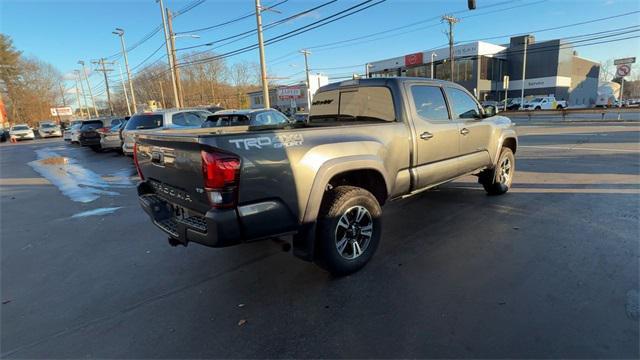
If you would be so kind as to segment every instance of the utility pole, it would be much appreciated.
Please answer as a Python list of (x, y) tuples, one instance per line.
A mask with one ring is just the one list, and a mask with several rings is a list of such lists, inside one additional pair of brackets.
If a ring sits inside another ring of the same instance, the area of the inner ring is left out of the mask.
[(308, 56), (312, 53), (307, 50), (305, 49), (304, 49), (300, 51), (304, 56), (305, 63), (306, 81), (306, 93), (307, 107), (307, 111), (310, 111), (311, 103), (311, 95), (310, 82), (310, 78), (308, 62)]
[[(112, 33), (117, 35), (120, 37), (123, 57), (125, 62), (125, 67), (127, 74), (131, 95), (131, 99), (133, 104), (133, 112), (135, 113), (137, 112), (137, 108), (135, 94), (134, 90), (130, 71), (128, 63), (128, 59), (124, 37), (124, 30), (120, 28), (116, 28)], [(129, 116), (131, 116), (131, 111), (127, 94), (126, 88), (123, 83), (123, 90), (125, 94), (125, 98), (127, 99), (127, 103)]]
[(161, 96), (162, 102), (162, 107), (165, 108), (166, 106), (164, 93), (161, 81), (158, 81), (160, 89)]
[(263, 34), (262, 29), (262, 21), (261, 14), (262, 8), (260, 4), (260, 0), (255, 0), (257, 29), (259, 50), (260, 57), (261, 73), (262, 86), (264, 102), (264, 108), (270, 108), (270, 102), (268, 85), (266, 65), (264, 50)]
[(521, 97), (520, 105), (520, 109), (524, 109), (524, 94), (525, 88), (526, 70), (527, 50), (529, 37), (528, 35), (524, 37), (524, 52), (523, 59), (522, 76)]
[[(83, 85), (82, 81), (82, 77), (79, 70), (76, 70), (76, 73), (79, 79), (81, 92), (82, 92), (82, 97), (84, 101), (85, 105), (85, 107), (87, 110), (87, 117), (90, 118), (91, 118), (90, 110), (89, 110), (87, 102), (86, 96)], [(81, 115), (82, 113), (82, 108), (81, 110)]]
[(455, 77), (454, 76), (454, 51), (453, 47), (454, 43), (453, 28), (454, 24), (458, 23), (460, 20), (450, 15), (442, 16), (442, 21), (448, 22), (449, 26), (448, 36), (449, 38), (449, 57), (450, 63), (451, 81), (453, 82)]
[(61, 93), (62, 98), (63, 106), (66, 107), (65, 90), (62, 83), (59, 83), (59, 85)]
[(180, 108), (180, 104), (177, 85), (176, 80), (175, 69), (173, 60), (172, 51), (171, 41), (167, 27), (167, 23), (165, 10), (163, 0), (155, 0), (159, 3), (162, 17), (163, 27), (165, 38), (165, 42), (168, 61), (169, 66), (171, 74), (172, 84), (173, 88), (174, 102), (176, 108)]
[(78, 86), (78, 79), (76, 79), (75, 82), (76, 95), (78, 106), (80, 112), (80, 116), (81, 118), (85, 116), (84, 115), (82, 109), (82, 105), (80, 99), (79, 91)]
[(174, 34), (172, 22), (173, 16), (170, 10), (167, 8), (166, 10), (167, 24), (169, 35), (171, 42), (171, 54), (173, 65), (173, 69), (177, 90), (179, 103), (179, 107), (184, 107), (184, 97), (181, 85), (179, 69), (178, 70), (177, 63), (175, 41), (176, 36)]
[(91, 63), (98, 64), (102, 67), (101, 68), (95, 70), (98, 71), (103, 72), (105, 83), (105, 87), (107, 96), (107, 100), (109, 107), (111, 117), (112, 116), (114, 115), (113, 108), (110, 95), (110, 90), (108, 80), (107, 72), (112, 71), (114, 70), (112, 69), (107, 69), (105, 65), (106, 64), (114, 64), (111, 62), (106, 62), (104, 58), (102, 58), (98, 61), (95, 61)]
[[(95, 101), (95, 99), (92, 93), (92, 88), (87, 75), (84, 61), (81, 60), (77, 62), (82, 66), (82, 73), (85, 79), (94, 110), (95, 116), (98, 117), (98, 113), (97, 108)], [(87, 112), (90, 119), (91, 117), (90, 112), (87, 106)], [(82, 86), (82, 78), (80, 82)], [(86, 103), (86, 98), (85, 100), (85, 105)]]
[[(120, 76), (121, 81), (125, 98), (127, 106), (128, 114), (130, 116), (132, 115), (131, 110), (131, 108), (125, 84), (123, 75), (122, 68), (121, 64), (118, 64)], [(134, 110), (135, 108), (135, 103), (134, 105)]]

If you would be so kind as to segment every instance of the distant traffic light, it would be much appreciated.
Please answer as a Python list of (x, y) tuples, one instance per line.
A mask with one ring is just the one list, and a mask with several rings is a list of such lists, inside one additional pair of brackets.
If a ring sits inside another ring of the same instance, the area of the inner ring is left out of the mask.
[(476, 1), (474, 0), (468, 0), (468, 8), (469, 10), (473, 10), (476, 9)]

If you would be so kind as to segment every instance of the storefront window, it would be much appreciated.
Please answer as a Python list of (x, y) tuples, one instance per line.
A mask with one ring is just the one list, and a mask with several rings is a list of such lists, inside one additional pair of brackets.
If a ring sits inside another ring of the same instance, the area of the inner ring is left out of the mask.
[(421, 65), (419, 66), (412, 67), (406, 69), (404, 76), (413, 77), (430, 77), (429, 70), (428, 69), (428, 65)]
[(485, 80), (502, 81), (502, 76), (506, 75), (507, 67), (505, 61), (501, 59), (484, 56), (482, 56), (480, 66), (480, 79)]

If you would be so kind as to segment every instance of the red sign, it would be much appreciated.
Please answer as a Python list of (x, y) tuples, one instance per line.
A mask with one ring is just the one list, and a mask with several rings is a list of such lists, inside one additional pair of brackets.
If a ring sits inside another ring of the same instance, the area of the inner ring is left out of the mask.
[(406, 55), (404, 59), (405, 61), (405, 66), (410, 66), (423, 64), (423, 55), (420, 51), (420, 53), (417, 53)]

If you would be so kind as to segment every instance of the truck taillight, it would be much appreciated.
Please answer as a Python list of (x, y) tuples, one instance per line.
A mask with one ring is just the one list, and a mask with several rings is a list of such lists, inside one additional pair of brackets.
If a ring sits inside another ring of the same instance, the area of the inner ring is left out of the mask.
[(142, 173), (141, 169), (139, 165), (137, 151), (137, 143), (134, 143), (133, 150), (133, 156), (134, 162), (138, 175), (142, 181), (143, 179), (144, 181), (144, 177)]
[(201, 150), (202, 164), (202, 170), (205, 188), (210, 203), (213, 207), (224, 208), (235, 207), (237, 200), (239, 179), (241, 163), (240, 158), (235, 155), (226, 153)]

